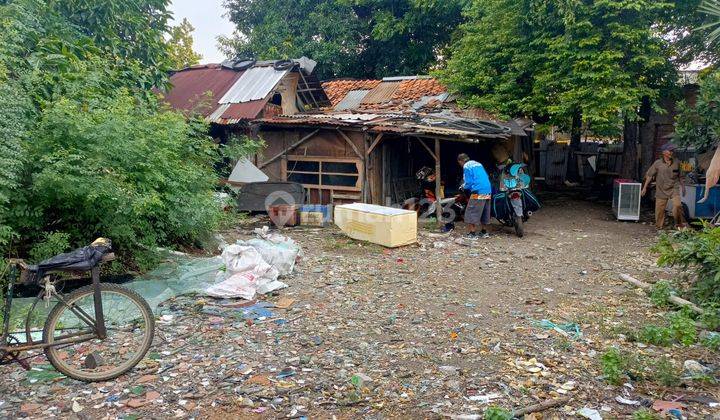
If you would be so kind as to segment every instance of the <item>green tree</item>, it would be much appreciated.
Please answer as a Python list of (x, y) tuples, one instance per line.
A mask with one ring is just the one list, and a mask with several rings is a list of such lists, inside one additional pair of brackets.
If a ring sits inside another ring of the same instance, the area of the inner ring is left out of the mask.
[(619, 0), (476, 0), (467, 13), (468, 22), (462, 26), (462, 35), (453, 46), (447, 68), (439, 74), (454, 90), (464, 95), (466, 103), (508, 116), (526, 115), (538, 122), (552, 124), (570, 132), (576, 145), (580, 141), (581, 130), (585, 129), (597, 135), (619, 135), (626, 120), (637, 121), (643, 100), (650, 106), (656, 106), (662, 88), (672, 86), (676, 75), (670, 60), (668, 42), (652, 28), (674, 5), (667, 1), (637, 0), (633, 1)]
[[(701, 150), (707, 150), (716, 145), (720, 139), (720, 84), (720, 72), (715, 66), (701, 75), (697, 100), (692, 106), (683, 100), (679, 105), (679, 112), (676, 118), (676, 124), (675, 141), (683, 145), (694, 146)], [(707, 41), (702, 44), (708, 51), (719, 51), (720, 29), (720, 0), (703, 0), (698, 10), (706, 19), (704, 25), (698, 27), (695, 32), (711, 31), (707, 36)]]
[(296, 58), (305, 54), (321, 63), (319, 70), (322, 78), (345, 77), (372, 78), (395, 75), (424, 74), (434, 66), (451, 40), (452, 34), (462, 18), (462, 11), (468, 0), (226, 0), (225, 4), (231, 21), (236, 25), (236, 35), (220, 39), (220, 45), (228, 56), (253, 57), (261, 59)]
[(168, 111), (159, 105), (151, 87), (162, 87), (166, 81), (169, 60), (167, 43), (167, 0), (109, 0), (100, 2), (87, 0), (48, 1), (38, 0), (0, 0), (0, 184), (0, 254), (39, 257), (66, 247), (85, 245), (96, 236), (110, 236), (124, 262), (146, 269), (156, 247), (200, 243), (218, 223), (219, 211), (213, 199), (215, 183), (214, 164), (221, 156), (202, 122), (188, 121), (180, 114)]
[(679, 112), (676, 119), (675, 141), (681, 145), (694, 146), (703, 151), (710, 149), (717, 144), (720, 137), (720, 71), (712, 71), (701, 77), (697, 99), (693, 107), (683, 100), (679, 105)]
[(170, 36), (168, 42), (169, 52), (169, 56), (172, 68), (178, 70), (198, 64), (203, 56), (193, 51), (193, 41), (192, 34), (195, 29), (186, 18), (179, 25), (173, 26), (170, 30)]

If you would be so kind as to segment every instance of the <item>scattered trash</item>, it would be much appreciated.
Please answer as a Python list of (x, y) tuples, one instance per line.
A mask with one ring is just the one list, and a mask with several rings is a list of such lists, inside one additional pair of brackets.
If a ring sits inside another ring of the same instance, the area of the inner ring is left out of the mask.
[(533, 324), (544, 329), (550, 330), (554, 330), (562, 335), (567, 337), (571, 337), (576, 340), (581, 338), (582, 334), (579, 325), (574, 323), (556, 324), (549, 320), (543, 318), (543, 320), (535, 322)]
[(295, 376), (296, 372), (293, 368), (286, 368), (281, 371), (281, 372), (277, 374), (276, 378), (281, 379), (288, 378), (294, 376)]
[(274, 306), (279, 309), (287, 309), (291, 307), (295, 302), (295, 300), (290, 298), (283, 297), (277, 301)]
[(652, 407), (653, 410), (663, 413), (669, 412), (671, 410), (681, 410), (687, 407), (685, 404), (675, 401), (669, 401), (657, 400), (653, 402)]
[[(293, 287), (250, 300), (208, 298), (203, 291), (224, 279), (227, 272), (222, 258), (169, 257), (159, 268), (126, 284), (151, 299), (156, 317), (156, 339), (148, 355), (133, 371), (114, 380), (91, 384), (78, 383), (51, 370), (25, 372), (18, 366), (3, 366), (0, 388), (0, 418), (104, 417), (133, 419), (157, 416), (179, 418), (333, 418), (483, 418), (487, 408), (496, 404), (521, 419), (582, 418), (576, 411), (586, 406), (604, 418), (623, 418), (652, 403), (643, 396), (681, 396), (686, 408), (670, 407), (665, 417), (710, 418), (719, 410), (712, 385), (698, 380), (682, 380), (688, 387), (672, 388), (647, 380), (638, 385), (612, 386), (602, 377), (601, 358), (611, 345), (649, 361), (668, 353), (674, 363), (692, 359), (714, 371), (719, 364), (716, 355), (698, 346), (639, 349), (613, 332), (639, 325), (657, 312), (643, 299), (611, 293), (616, 286), (609, 277), (594, 276), (592, 268), (606, 260), (641, 274), (645, 266), (658, 270), (653, 256), (637, 248), (650, 226), (622, 226), (633, 234), (611, 242), (601, 229), (614, 229), (605, 222), (578, 250), (562, 235), (564, 227), (551, 218), (538, 219), (538, 228), (548, 228), (528, 242), (498, 233), (489, 241), (474, 241), (468, 248), (454, 242), (466, 232), (463, 225), (445, 239), (420, 235), (420, 245), (391, 250), (352, 242), (336, 229), (293, 229), (292, 236), (306, 252), (300, 263), (286, 259), (293, 272), (277, 279)], [(248, 246), (251, 240), (267, 243), (278, 231), (252, 229), (265, 223), (265, 218), (250, 216), (249, 222), (222, 234), (231, 245)], [(577, 322), (582, 328), (582, 340), (571, 339), (581, 328), (565, 328), (564, 322)], [(45, 370), (40, 353), (31, 360), (34, 369)], [(592, 273), (582, 278), (575, 273), (585, 267)], [(30, 383), (31, 376), (40, 374), (48, 377)], [(446, 244), (447, 248), (434, 249), (435, 242)], [(536, 326), (544, 318), (553, 323)], [(93, 355), (87, 363), (100, 361)]]
[(561, 394), (566, 394), (570, 391), (574, 390), (576, 386), (575, 382), (573, 381), (568, 381), (562, 385), (555, 391)]
[(206, 291), (208, 295), (219, 298), (241, 298), (252, 301), (256, 294), (265, 294), (288, 286), (284, 283), (279, 281), (277, 277), (291, 274), (301, 249), (291, 239), (277, 234), (270, 234), (267, 229), (259, 229), (255, 231), (259, 238), (246, 241), (241, 241), (224, 249), (221, 257), (227, 272), (218, 274), (223, 276), (224, 280), (209, 287)]
[(240, 309), (243, 319), (256, 321), (257, 320), (262, 320), (269, 319), (273, 317), (273, 312), (267, 308), (271, 308), (275, 306), (270, 303), (266, 302), (259, 302), (251, 306)]
[(616, 396), (615, 399), (618, 403), (626, 405), (638, 406), (641, 404), (640, 401), (633, 400), (627, 399), (621, 396)]
[(478, 402), (482, 404), (489, 404), (489, 403), (502, 397), (502, 395), (498, 393), (490, 393), (492, 394), (482, 395), (477, 395), (468, 397), (468, 400), (475, 402)]
[(591, 409), (587, 407), (577, 411), (577, 414), (582, 417), (592, 420), (602, 420), (602, 417), (599, 411), (595, 409)]

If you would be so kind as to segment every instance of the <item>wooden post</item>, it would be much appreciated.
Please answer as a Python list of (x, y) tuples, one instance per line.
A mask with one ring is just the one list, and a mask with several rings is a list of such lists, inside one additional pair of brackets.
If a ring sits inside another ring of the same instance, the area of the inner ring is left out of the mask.
[(362, 158), (364, 165), (363, 172), (363, 176), (364, 180), (362, 184), (362, 197), (364, 203), (368, 203), (371, 201), (370, 196), (369, 173), (369, 169), (370, 157), (368, 153), (368, 134), (363, 135), (363, 149)]
[(436, 200), (436, 217), (439, 224), (442, 219), (442, 215), (443, 211), (441, 203), (441, 165), (440, 160), (441, 156), (440, 147), (440, 139), (436, 138), (435, 141), (435, 166), (436, 184), (435, 188)]

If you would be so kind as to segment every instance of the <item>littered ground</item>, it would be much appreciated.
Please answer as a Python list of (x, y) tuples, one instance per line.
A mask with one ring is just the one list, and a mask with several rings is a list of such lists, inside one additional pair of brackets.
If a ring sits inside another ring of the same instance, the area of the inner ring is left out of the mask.
[[(595, 410), (604, 418), (629, 418), (637, 410), (658, 400), (684, 400), (681, 411), (686, 418), (718, 418), (720, 410), (711, 403), (720, 397), (711, 379), (720, 369), (720, 356), (701, 346), (660, 348), (626, 341), (627, 332), (649, 323), (662, 324), (665, 310), (654, 307), (646, 296), (618, 279), (622, 272), (650, 282), (678, 275), (673, 269), (659, 268), (650, 250), (658, 236), (650, 224), (614, 221), (607, 203), (592, 203), (558, 196), (544, 198), (544, 208), (526, 224), (526, 237), (519, 239), (509, 230), (493, 225), (490, 239), (462, 242), (463, 224), (451, 235), (440, 235), (421, 225), (418, 245), (391, 250), (351, 240), (336, 228), (289, 228), (281, 232), (299, 242), (305, 254), (292, 276), (283, 280), (291, 286), (263, 299), (287, 308), (274, 308), (272, 318), (248, 322), (237, 316), (238, 310), (208, 298), (182, 297), (167, 303), (160, 309), (159, 333), (149, 357), (130, 373), (112, 382), (89, 385), (63, 378), (28, 383), (28, 374), (17, 366), (0, 368), (0, 417), (131, 418), (442, 418), (454, 416), (481, 416), (491, 404), (510, 410), (567, 397), (567, 401), (533, 418), (575, 418), (579, 409)], [(601, 370), (600, 357), (612, 345), (651, 364), (664, 357), (673, 373), (682, 378), (685, 360), (696, 360), (713, 372), (703, 380), (685, 378), (668, 387), (653, 379), (625, 378), (619, 386), (609, 384)], [(223, 235), (227, 241), (250, 238), (251, 227), (263, 221), (252, 220)], [(545, 329), (537, 323), (577, 324), (577, 334)], [(640, 405), (620, 404), (617, 396)], [(40, 355), (32, 362), (45, 363)]]

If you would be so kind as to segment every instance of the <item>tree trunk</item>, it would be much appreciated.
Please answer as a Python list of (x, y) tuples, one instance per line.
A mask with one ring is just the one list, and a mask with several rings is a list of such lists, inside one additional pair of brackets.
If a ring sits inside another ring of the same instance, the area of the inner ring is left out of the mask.
[(575, 111), (572, 116), (571, 137), (570, 148), (574, 151), (578, 150), (580, 146), (581, 141), (582, 129), (582, 115), (581, 111)]
[(639, 125), (637, 122), (631, 122), (626, 117), (624, 124), (624, 129), (623, 133), (624, 145), (623, 151), (622, 178), (635, 180), (638, 179), (638, 164), (639, 160), (638, 149)]
[(572, 120), (571, 130), (570, 134), (571, 138), (568, 157), (567, 174), (566, 178), (571, 181), (580, 181), (580, 175), (578, 165), (578, 158), (574, 153), (580, 149), (582, 130), (582, 112), (578, 110), (573, 113)]

